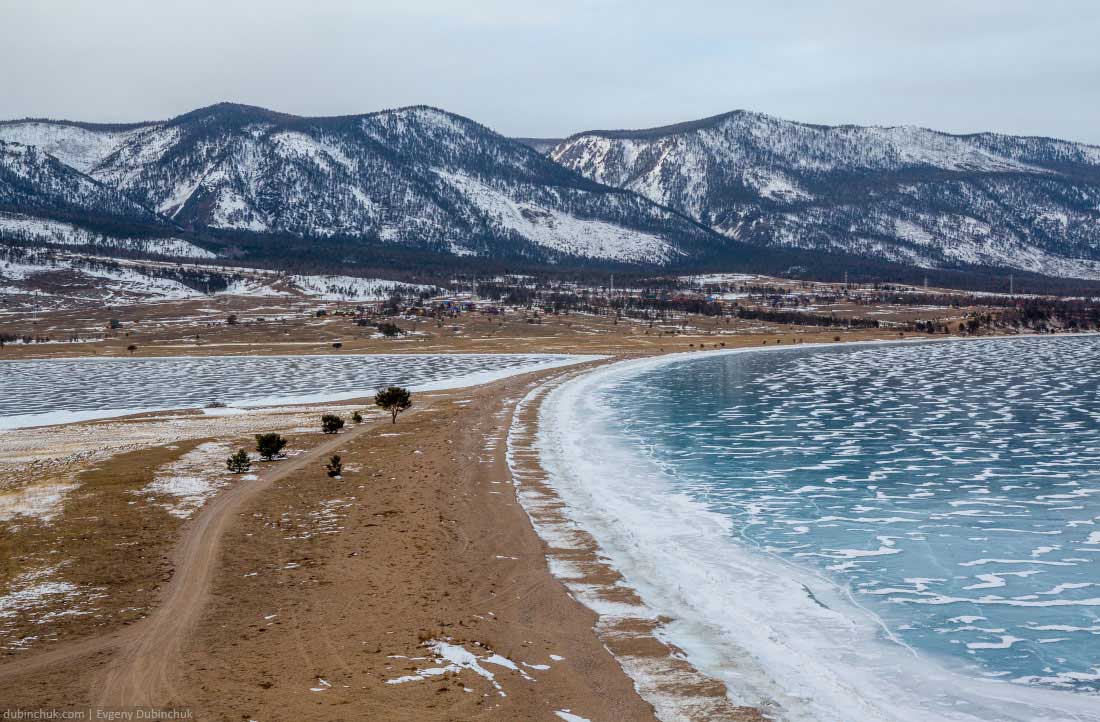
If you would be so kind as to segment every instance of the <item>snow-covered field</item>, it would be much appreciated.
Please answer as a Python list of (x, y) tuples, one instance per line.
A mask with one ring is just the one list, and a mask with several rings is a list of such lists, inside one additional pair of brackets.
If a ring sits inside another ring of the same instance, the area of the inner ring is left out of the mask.
[[(145, 300), (182, 300), (200, 297), (204, 294), (173, 279), (157, 277), (143, 272), (131, 264), (114, 262), (101, 264), (83, 262), (77, 257), (61, 254), (53, 254), (50, 258), (37, 257), (31, 262), (0, 260), (0, 282), (5, 285), (4, 293), (30, 293), (26, 289), (12, 283), (18, 284), (32, 279), (43, 274), (65, 271), (91, 280), (101, 293), (95, 298), (101, 302), (122, 304)], [(61, 289), (57, 289), (57, 295), (68, 301), (78, 300), (82, 294), (75, 294), (71, 297)], [(49, 296), (54, 294), (35, 292), (39, 295)]]
[[(191, 263), (182, 266), (173, 262), (118, 259), (33, 247), (26, 256), (0, 254), (0, 294), (34, 296), (51, 307), (61, 308), (91, 301), (120, 305), (148, 302), (188, 300), (217, 295), (256, 297), (278, 297), (297, 296), (325, 301), (381, 301), (397, 294), (407, 297), (439, 291), (436, 286), (403, 282), (394, 280), (340, 275), (287, 275), (273, 270)], [(214, 255), (178, 239), (134, 240), (133, 245), (103, 243), (112, 247), (207, 260)], [(205, 289), (194, 288), (172, 278), (158, 275), (162, 270), (170, 274), (176, 269), (228, 279), (224, 288), (207, 293)], [(41, 275), (63, 271), (75, 280), (40, 288)], [(40, 241), (54, 243), (87, 243), (89, 238), (61, 234)], [(4, 224), (4, 216), (0, 213), (0, 232)], [(41, 220), (32, 223), (40, 228)]]

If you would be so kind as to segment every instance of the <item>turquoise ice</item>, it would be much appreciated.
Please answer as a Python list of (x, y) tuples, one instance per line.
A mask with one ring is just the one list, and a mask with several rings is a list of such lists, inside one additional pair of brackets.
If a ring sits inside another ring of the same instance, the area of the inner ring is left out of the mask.
[(686, 493), (729, 518), (736, 542), (834, 582), (879, 617), (896, 641), (978, 677), (1087, 694), (1100, 693), (1100, 337), (1061, 337), (793, 350), (769, 353), (702, 356), (625, 375), (599, 391), (612, 432), (656, 462), (673, 490)]

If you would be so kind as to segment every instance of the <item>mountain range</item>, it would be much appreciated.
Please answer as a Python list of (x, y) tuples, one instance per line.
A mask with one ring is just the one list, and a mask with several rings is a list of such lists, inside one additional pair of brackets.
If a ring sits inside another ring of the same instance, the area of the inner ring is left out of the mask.
[(231, 242), (235, 236), (308, 238), (323, 246), (326, 239), (354, 239), (373, 246), (396, 244), (444, 255), (516, 258), (552, 263), (568, 257), (665, 264), (682, 257), (704, 255), (713, 244), (713, 234), (695, 221), (633, 193), (591, 181), (525, 146), (460, 116), (423, 106), (348, 117), (302, 118), (242, 105), (220, 104), (162, 122), (114, 126), (35, 120), (0, 123), (3, 156), (0, 175), (2, 209), (17, 214), (71, 219), (90, 209), (129, 225), (146, 223), (160, 233), (200, 233), (215, 242)]
[[(1058, 277), (1100, 279), (1100, 147), (1057, 140), (992, 134), (952, 135), (924, 129), (809, 125), (743, 111), (651, 130), (587, 131), (562, 139), (507, 138), (467, 118), (425, 106), (330, 118), (308, 118), (224, 102), (165, 121), (114, 125), (35, 119), (0, 122), (0, 237), (24, 243), (81, 245), (89, 233), (101, 238), (181, 239), (209, 254), (289, 261), (306, 256), (356, 263), (374, 257), (448, 265), (483, 262), (540, 267), (691, 269), (875, 268), (885, 277), (891, 268), (962, 269), (985, 273), (1014, 269)], [(186, 247), (159, 240), (152, 248)]]
[(554, 145), (547, 154), (557, 162), (596, 181), (635, 192), (685, 214), (725, 236), (758, 246), (789, 247), (864, 255), (921, 267), (960, 265), (1026, 269), (1054, 276), (1098, 277), (1100, 254), (1100, 147), (1044, 138), (1018, 137), (987, 133), (959, 136), (913, 127), (822, 126), (786, 121), (756, 113), (737, 111), (694, 122), (640, 131), (594, 131), (577, 134)]

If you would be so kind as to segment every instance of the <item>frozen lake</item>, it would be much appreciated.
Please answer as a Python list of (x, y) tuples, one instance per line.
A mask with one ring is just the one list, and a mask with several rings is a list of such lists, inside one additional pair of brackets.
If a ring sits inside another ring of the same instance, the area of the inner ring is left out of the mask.
[(780, 699), (791, 720), (1019, 721), (1100, 719), (1100, 336), (829, 347), (694, 356), (610, 366), (568, 384), (547, 405), (542, 462), (624, 574), (660, 611), (678, 619), (673, 639), (741, 690), (756, 688), (759, 700)]
[(0, 361), (0, 428), (14, 428), (112, 416), (141, 411), (202, 407), (216, 401), (233, 406), (245, 406), (332, 401), (372, 395), (377, 388), (396, 384), (420, 391), (472, 385), (520, 373), (584, 362), (599, 357), (549, 354), (414, 354), (394, 355), (266, 356), (130, 358), (99, 359), (95, 358)]

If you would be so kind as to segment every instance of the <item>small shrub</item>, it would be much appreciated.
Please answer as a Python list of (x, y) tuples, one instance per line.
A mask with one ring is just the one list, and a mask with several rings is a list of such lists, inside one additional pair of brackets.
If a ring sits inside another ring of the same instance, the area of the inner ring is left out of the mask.
[(324, 414), (321, 418), (322, 432), (326, 434), (336, 434), (344, 426), (345, 422), (340, 416), (333, 414)]
[(333, 455), (325, 465), (329, 477), (333, 478), (340, 477), (342, 473), (342, 463), (340, 455)]
[(127, 345), (127, 349), (131, 355), (138, 349), (137, 345), (133, 344)]
[(393, 323), (388, 322), (385, 322), (378, 324), (378, 331), (388, 338), (393, 338), (405, 332), (400, 327)]
[(351, 417), (352, 421), (357, 424), (362, 423), (363, 419), (362, 414), (358, 411), (354, 411)]
[(222, 408), (226, 408), (226, 403), (219, 401), (211, 401), (210, 403), (206, 404), (205, 408), (212, 409)]
[(279, 434), (274, 432), (259, 434), (255, 436), (257, 444), (257, 451), (263, 459), (270, 460), (280, 454), (282, 450), (288, 443), (286, 439)]
[(230, 472), (239, 474), (248, 472), (251, 467), (251, 461), (248, 453), (245, 449), (241, 449), (226, 460), (227, 467)]

